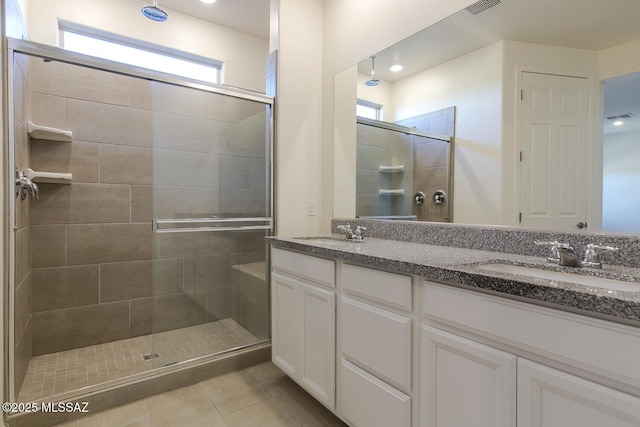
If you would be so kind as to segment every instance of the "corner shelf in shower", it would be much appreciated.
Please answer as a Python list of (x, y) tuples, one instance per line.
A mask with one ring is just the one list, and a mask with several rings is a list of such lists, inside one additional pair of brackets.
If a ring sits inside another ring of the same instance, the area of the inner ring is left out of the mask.
[(379, 195), (392, 196), (404, 196), (404, 189), (379, 189)]
[(28, 178), (32, 181), (38, 183), (66, 184), (72, 184), (72, 173), (61, 173), (53, 172), (35, 171), (29, 167), (26, 174)]
[(46, 126), (37, 125), (30, 121), (28, 121), (28, 128), (27, 130), (30, 137), (34, 139), (54, 141), (71, 142), (73, 139), (73, 135), (72, 131), (65, 130)]
[(395, 173), (404, 172), (404, 165), (392, 166), (388, 166), (380, 165), (379, 168), (379, 172), (382, 173)]

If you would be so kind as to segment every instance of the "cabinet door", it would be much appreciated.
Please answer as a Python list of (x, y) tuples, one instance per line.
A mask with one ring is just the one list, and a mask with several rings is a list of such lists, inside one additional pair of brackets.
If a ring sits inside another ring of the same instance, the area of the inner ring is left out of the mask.
[(335, 403), (335, 293), (318, 287), (300, 283), (300, 294), (301, 301), (299, 305), (301, 311), (300, 322), (303, 331), (299, 341), (302, 348), (301, 355), (300, 380), (305, 388), (319, 400), (333, 410)]
[(519, 358), (518, 365), (518, 427), (545, 427), (568, 426), (593, 427), (625, 427), (640, 426), (640, 399), (565, 373)]
[(297, 308), (297, 296), (298, 282), (294, 280), (276, 273), (272, 273), (271, 278), (272, 322), (272, 361), (288, 375), (293, 378), (297, 377), (298, 371), (296, 367), (300, 364), (297, 360), (298, 356), (298, 348), (299, 326)]
[(456, 427), (463, 426), (486, 427), (510, 427), (516, 425), (516, 356), (495, 349), (424, 325), (421, 334), (421, 358), (420, 362), (421, 378), (420, 418), (422, 427)]

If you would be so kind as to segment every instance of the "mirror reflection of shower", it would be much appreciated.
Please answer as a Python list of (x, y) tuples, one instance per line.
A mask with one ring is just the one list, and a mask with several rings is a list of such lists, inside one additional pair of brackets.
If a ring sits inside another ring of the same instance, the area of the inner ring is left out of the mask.
[(452, 219), (452, 208), (449, 195), (451, 184), (451, 156), (455, 122), (455, 106), (399, 121), (394, 124), (358, 117), (357, 131), (356, 202), (356, 216), (362, 218), (396, 220), (418, 220), (448, 222)]

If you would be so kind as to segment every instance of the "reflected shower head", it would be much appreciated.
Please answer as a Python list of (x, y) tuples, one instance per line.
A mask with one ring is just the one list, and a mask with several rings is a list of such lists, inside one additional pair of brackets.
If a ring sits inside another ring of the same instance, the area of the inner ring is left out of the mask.
[(153, 5), (147, 5), (141, 8), (141, 13), (146, 17), (151, 20), (158, 22), (165, 22), (168, 18), (168, 14), (161, 9), (157, 7), (157, 0), (153, 0)]
[(376, 86), (382, 83), (381, 82), (381, 81), (375, 77), (375, 56), (371, 56), (372, 62), (372, 70), (371, 79), (365, 81), (365, 85), (368, 86)]

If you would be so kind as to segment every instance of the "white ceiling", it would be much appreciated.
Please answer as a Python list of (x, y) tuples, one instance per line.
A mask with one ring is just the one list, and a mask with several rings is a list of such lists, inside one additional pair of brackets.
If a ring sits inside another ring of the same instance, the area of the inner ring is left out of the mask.
[(233, 29), (265, 39), (269, 39), (269, 18), (270, 0), (218, 0), (212, 4), (206, 4), (198, 0), (158, 0), (158, 7), (166, 11), (171, 17), (171, 10), (173, 10)]
[[(384, 81), (393, 82), (476, 50), (501, 40), (509, 40), (596, 51), (619, 45), (629, 41), (640, 39), (640, 0), (502, 0), (502, 4), (474, 16), (461, 11), (390, 47), (381, 52), (375, 54), (376, 77)], [(605, 133), (615, 133), (640, 130), (640, 78), (624, 79), (606, 85), (605, 117), (625, 113), (632, 113), (636, 117), (621, 127), (612, 127), (605, 120)], [(358, 64), (359, 72), (371, 75), (371, 60), (367, 58)], [(389, 66), (399, 62), (405, 68), (399, 73), (389, 72)]]

